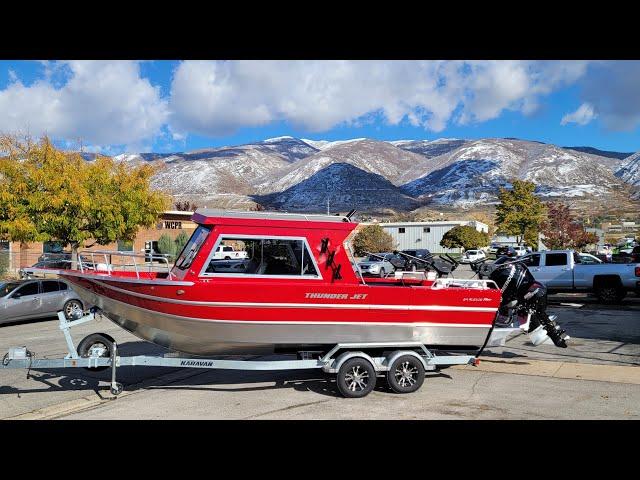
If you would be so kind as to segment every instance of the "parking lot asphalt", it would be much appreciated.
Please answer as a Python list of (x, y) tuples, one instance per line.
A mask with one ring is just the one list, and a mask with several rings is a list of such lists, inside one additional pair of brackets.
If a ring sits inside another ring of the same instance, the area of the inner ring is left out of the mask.
[[(550, 295), (549, 312), (558, 316), (558, 321), (572, 337), (566, 350), (550, 345), (532, 346), (525, 334), (509, 338), (504, 347), (491, 347), (484, 352), (480, 366), (453, 367), (429, 374), (422, 389), (411, 395), (395, 395), (380, 385), (365, 399), (343, 399), (338, 395), (334, 380), (318, 371), (257, 372), (188, 369), (120, 367), (117, 379), (125, 385), (125, 391), (117, 400), (108, 392), (109, 370), (97, 372), (83, 369), (64, 369), (30, 372), (27, 379), (27, 370), (0, 370), (0, 419), (15, 418), (150, 418), (301, 418), (310, 419), (375, 418), (379, 419), (446, 418), (474, 419), (553, 418), (623, 419), (640, 417), (640, 299), (629, 297), (619, 306), (610, 307), (599, 305), (586, 294)], [(0, 327), (0, 356), (11, 346), (26, 346), (40, 358), (60, 358), (66, 354), (65, 343), (56, 319)], [(118, 341), (121, 355), (166, 353), (164, 349), (139, 339), (106, 320), (77, 326), (72, 332), (76, 342), (89, 333), (100, 331), (110, 334)]]

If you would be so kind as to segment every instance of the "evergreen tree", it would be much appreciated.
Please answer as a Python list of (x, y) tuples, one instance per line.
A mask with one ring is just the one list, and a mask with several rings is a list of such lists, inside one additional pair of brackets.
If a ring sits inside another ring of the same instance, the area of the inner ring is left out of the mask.
[(177, 235), (177, 236), (174, 241), (175, 245), (175, 249), (176, 255), (180, 253), (189, 240), (189, 236), (186, 232), (182, 231)]
[(176, 245), (174, 241), (170, 236), (166, 234), (162, 234), (158, 240), (158, 249), (160, 253), (164, 255), (168, 255), (171, 262), (175, 258), (176, 252)]

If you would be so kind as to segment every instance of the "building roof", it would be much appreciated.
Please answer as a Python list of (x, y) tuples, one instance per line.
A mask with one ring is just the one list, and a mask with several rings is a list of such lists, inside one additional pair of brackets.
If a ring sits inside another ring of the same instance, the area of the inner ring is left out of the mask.
[(379, 222), (379, 225), (384, 226), (382, 227), (389, 226), (393, 227), (398, 226), (427, 226), (450, 225), (461, 225), (476, 224), (488, 226), (482, 222), (475, 220), (452, 220), (450, 221), (434, 221), (412, 222)]

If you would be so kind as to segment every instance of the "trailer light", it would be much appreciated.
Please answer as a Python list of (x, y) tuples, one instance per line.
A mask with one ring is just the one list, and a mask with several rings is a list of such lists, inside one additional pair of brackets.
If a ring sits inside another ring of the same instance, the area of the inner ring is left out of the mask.
[(476, 358), (473, 361), (473, 365), (476, 366), (478, 366), (480, 363), (480, 359)]
[(635, 269), (635, 276), (636, 276), (640, 277), (640, 266), (636, 266)]

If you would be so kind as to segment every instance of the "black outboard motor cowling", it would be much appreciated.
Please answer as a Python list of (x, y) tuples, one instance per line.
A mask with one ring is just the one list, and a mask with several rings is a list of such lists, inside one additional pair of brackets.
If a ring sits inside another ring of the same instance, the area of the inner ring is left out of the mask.
[(547, 288), (542, 284), (537, 282), (523, 261), (508, 261), (501, 264), (487, 264), (483, 266), (483, 273), (496, 283), (502, 291), (502, 299), (499, 311), (500, 317), (496, 324), (498, 326), (506, 326), (514, 322), (514, 316), (522, 315), (527, 317), (527, 321), (520, 328), (526, 328), (527, 333), (532, 333), (541, 327), (545, 330), (547, 335), (557, 347), (567, 348), (566, 340), (568, 337), (563, 329), (551, 318), (546, 314), (547, 300)]

